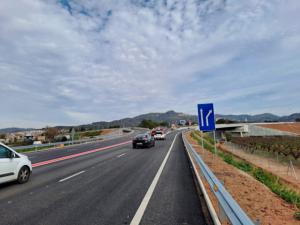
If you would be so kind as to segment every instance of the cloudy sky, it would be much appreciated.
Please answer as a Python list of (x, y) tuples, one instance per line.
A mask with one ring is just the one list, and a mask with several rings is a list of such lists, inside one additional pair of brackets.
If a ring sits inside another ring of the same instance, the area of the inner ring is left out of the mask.
[(178, 111), (196, 114), (196, 103), (214, 102), (216, 113), (230, 114), (246, 113), (253, 114), (267, 112), (282, 115), (300, 111), (300, 0), (294, 0), (57, 0), (0, 0), (0, 127), (38, 127), (61, 124), (68, 125), (123, 118), (149, 112), (162, 112), (172, 109)]

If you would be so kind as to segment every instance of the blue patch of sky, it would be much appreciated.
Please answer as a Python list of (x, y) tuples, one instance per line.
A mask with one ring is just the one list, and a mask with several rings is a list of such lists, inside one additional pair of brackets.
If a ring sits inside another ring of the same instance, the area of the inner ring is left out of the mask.
[(158, 1), (156, 0), (131, 0), (131, 3), (135, 5), (140, 7), (151, 8), (155, 8), (155, 5), (156, 7)]
[(67, 9), (70, 14), (72, 14), (72, 8), (69, 1), (67, 0), (59, 0), (58, 2), (66, 9)]
[[(95, 10), (86, 8), (82, 5), (76, 5), (76, 9), (72, 7), (72, 4), (76, 4), (76, 2), (73, 2), (69, 0), (59, 0), (58, 2), (72, 15), (75, 13), (81, 14), (81, 15), (89, 17), (98, 17), (99, 19), (99, 26), (93, 31), (98, 32), (99, 32), (103, 31), (106, 27), (108, 23), (110, 18), (113, 14), (113, 11), (110, 9), (108, 10), (103, 14), (102, 15)], [(80, 8), (79, 10), (77, 9)]]

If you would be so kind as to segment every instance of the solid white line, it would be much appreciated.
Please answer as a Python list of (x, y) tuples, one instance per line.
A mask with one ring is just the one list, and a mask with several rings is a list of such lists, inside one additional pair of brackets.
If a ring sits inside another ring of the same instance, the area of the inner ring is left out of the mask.
[[(198, 170), (196, 168), (195, 164), (193, 160), (193, 157), (187, 148), (186, 147), (186, 151), (188, 154), (189, 159), (192, 164), (192, 165), (194, 172), (196, 175), (197, 180), (199, 184), (205, 200), (209, 211), (212, 219), (214, 223), (214, 225), (221, 225), (221, 222), (219, 220), (216, 212), (209, 197), (207, 193), (204, 185), (200, 177)], [(188, 143), (186, 144), (190, 145), (192, 144)]]
[(168, 152), (163, 161), (152, 182), (148, 190), (141, 203), (130, 224), (131, 225), (138, 225), (140, 222), (143, 216), (147, 206), (153, 193), (161, 175), (167, 161), (169, 157), (170, 153), (172, 149), (178, 134), (176, 134), (176, 135), (168, 151)]
[(117, 158), (121, 157), (127, 154), (125, 153), (122, 154), (117, 156)]
[(63, 179), (59, 180), (59, 182), (63, 182), (74, 177), (79, 175), (85, 172), (86, 171), (81, 171), (79, 172), (74, 174), (70, 176)]

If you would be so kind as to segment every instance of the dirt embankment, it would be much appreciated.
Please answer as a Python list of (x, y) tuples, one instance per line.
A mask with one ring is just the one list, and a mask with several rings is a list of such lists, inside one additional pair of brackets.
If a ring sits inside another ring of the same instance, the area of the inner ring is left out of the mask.
[(294, 123), (286, 123), (270, 124), (264, 124), (258, 125), (262, 127), (278, 130), (283, 131), (284, 131), (292, 133), (299, 135), (300, 135), (300, 122), (296, 122)]
[(101, 131), (101, 135), (107, 135), (112, 133), (116, 130), (112, 129), (102, 129)]
[[(228, 164), (218, 157), (213, 158), (213, 154), (208, 151), (203, 151), (196, 141), (187, 134), (188, 141), (192, 144), (195, 149), (201, 156), (204, 161), (218, 178), (219, 180), (223, 181), (226, 188), (233, 197), (249, 216), (253, 220), (259, 219), (262, 225), (300, 225), (300, 221), (294, 220), (294, 214), (298, 211), (296, 207), (286, 202), (272, 192), (265, 186), (246, 173)], [(217, 202), (214, 195), (206, 182), (206, 188), (216, 210), (217, 208)]]

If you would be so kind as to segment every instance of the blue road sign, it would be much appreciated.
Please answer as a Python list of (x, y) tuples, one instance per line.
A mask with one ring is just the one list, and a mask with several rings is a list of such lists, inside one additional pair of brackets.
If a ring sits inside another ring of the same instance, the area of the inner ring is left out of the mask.
[(215, 130), (215, 120), (213, 104), (211, 103), (207, 103), (209, 104), (198, 104), (198, 113), (199, 127), (201, 131), (211, 131)]

